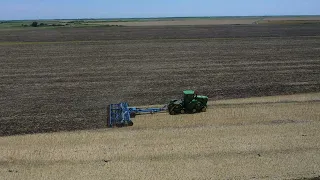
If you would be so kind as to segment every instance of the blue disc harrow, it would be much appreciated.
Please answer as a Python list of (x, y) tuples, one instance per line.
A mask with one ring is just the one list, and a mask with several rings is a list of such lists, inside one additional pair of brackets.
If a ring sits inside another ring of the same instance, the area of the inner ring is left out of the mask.
[(163, 112), (167, 110), (167, 107), (165, 106), (161, 108), (145, 108), (129, 107), (128, 103), (126, 102), (121, 102), (123, 103), (115, 104), (110, 104), (108, 107), (108, 127), (115, 127), (132, 126), (133, 124), (131, 118), (133, 118), (137, 115), (146, 114), (152, 113), (151, 114), (159, 112)]

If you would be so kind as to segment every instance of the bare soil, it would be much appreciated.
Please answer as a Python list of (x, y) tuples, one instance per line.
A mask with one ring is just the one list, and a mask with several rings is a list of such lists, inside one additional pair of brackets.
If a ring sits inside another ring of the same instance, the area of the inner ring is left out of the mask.
[(172, 116), (166, 113), (162, 113), (136, 116), (134, 126), (126, 128), (104, 129), (85, 131), (68, 132), (4, 137), (0, 137), (0, 177), (7, 180), (32, 179), (169, 179), (316, 179), (320, 174), (320, 145), (319, 141), (320, 115), (320, 93), (258, 98), (225, 100), (210, 102), (210, 106), (207, 112), (197, 114)]
[(10, 31), (0, 31), (0, 135), (5, 136), (9, 135), (102, 128), (106, 128), (106, 106), (111, 103), (126, 101), (133, 106), (166, 103), (173, 98), (180, 98), (183, 89), (197, 89), (201, 94), (208, 95), (211, 100), (245, 97), (312, 92), (320, 92), (320, 26), (312, 25), (298, 26), (250, 25), (228, 26), (219, 26), (140, 27), (92, 28), (67, 28), (40, 30)]
[(195, 39), (218, 38), (245, 38), (276, 37), (284, 37), (319, 36), (320, 25), (314, 24), (307, 24), (303, 25), (299, 24), (279, 25), (270, 25), (202, 25), (194, 26), (190, 25), (182, 26), (161, 26), (115, 27), (98, 27), (76, 28), (66, 28), (44, 29), (32, 29), (0, 31), (0, 42), (53, 42), (76, 41), (99, 41), (122, 40), (151, 40), (174, 39)]

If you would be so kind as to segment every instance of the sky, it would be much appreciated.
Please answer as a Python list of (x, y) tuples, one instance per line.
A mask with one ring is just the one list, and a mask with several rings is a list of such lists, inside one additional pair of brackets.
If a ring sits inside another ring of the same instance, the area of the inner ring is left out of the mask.
[(66, 19), (89, 18), (130, 18), (153, 17), (174, 17), (197, 16), (253, 16), (276, 15), (320, 15), (320, 0), (0, 0), (0, 20), (7, 20), (34, 19)]

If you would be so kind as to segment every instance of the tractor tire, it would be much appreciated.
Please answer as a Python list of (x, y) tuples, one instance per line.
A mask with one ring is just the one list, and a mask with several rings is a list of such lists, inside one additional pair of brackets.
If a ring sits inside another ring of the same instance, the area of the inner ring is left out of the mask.
[(201, 112), (203, 107), (203, 105), (202, 104), (198, 102), (195, 107), (195, 108), (197, 112)]
[(206, 112), (207, 108), (205, 107), (204, 106), (201, 110), (201, 112)]
[(174, 110), (170, 110), (172, 111), (169, 111), (170, 116), (171, 115), (175, 115), (176, 114)]
[(173, 105), (170, 104), (167, 109), (169, 113), (170, 114), (172, 113), (170, 113), (173, 109)]
[(169, 114), (171, 115), (175, 115), (176, 113), (175, 109), (177, 108), (173, 105), (169, 107), (171, 108), (167, 110), (169, 110)]

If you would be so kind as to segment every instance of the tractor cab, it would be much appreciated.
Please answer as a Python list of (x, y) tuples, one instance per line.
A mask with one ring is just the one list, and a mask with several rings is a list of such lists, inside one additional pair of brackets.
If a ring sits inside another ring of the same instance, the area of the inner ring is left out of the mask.
[(194, 100), (196, 95), (195, 96), (195, 92), (192, 90), (185, 90), (184, 92), (183, 90), (184, 95), (183, 102), (186, 104), (188, 104), (193, 101), (191, 100)]

